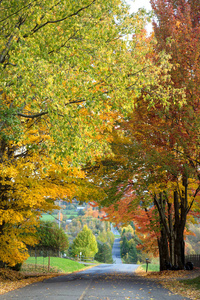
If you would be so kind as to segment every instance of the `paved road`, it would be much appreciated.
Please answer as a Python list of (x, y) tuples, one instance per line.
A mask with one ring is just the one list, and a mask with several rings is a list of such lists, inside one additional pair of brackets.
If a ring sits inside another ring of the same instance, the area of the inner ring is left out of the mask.
[(113, 249), (113, 259), (115, 260), (115, 264), (103, 264), (84, 271), (67, 275), (64, 275), (41, 282), (36, 283), (0, 296), (0, 300), (47, 300), (45, 299), (54, 300), (96, 300), (94, 299), (103, 300), (131, 300), (135, 299), (154, 300), (184, 300), (188, 299), (171, 293), (160, 285), (155, 281), (148, 280), (143, 277), (137, 277), (134, 273), (138, 266), (129, 264), (122, 264), (120, 257), (119, 244), (119, 239), (116, 238)]
[(94, 299), (103, 300), (131, 300), (135, 299), (154, 300), (180, 300), (187, 299), (180, 296), (171, 294), (169, 291), (163, 288), (156, 282), (134, 275), (134, 271), (137, 266), (135, 265), (130, 265), (116, 264), (114, 265), (102, 265), (77, 273), (52, 278), (43, 282), (36, 283), (0, 296), (1, 300), (46, 300), (46, 299), (53, 300), (96, 300)]
[(122, 262), (120, 252), (120, 238), (116, 239), (115, 240), (113, 246), (112, 252), (113, 260), (114, 264), (122, 264)]

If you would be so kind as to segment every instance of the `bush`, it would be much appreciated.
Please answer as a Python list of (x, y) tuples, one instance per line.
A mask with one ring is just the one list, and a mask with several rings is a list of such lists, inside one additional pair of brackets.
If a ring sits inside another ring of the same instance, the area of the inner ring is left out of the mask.
[(14, 266), (10, 267), (9, 268), (15, 271), (20, 271), (22, 266), (22, 263), (18, 263)]

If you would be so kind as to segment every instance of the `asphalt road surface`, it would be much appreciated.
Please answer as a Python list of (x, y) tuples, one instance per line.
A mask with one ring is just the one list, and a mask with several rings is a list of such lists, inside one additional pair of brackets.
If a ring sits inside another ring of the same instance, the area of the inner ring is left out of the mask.
[(138, 266), (136, 265), (132, 265), (122, 264), (119, 254), (119, 240), (116, 240), (113, 249), (113, 257), (115, 261), (115, 264), (103, 264), (80, 272), (67, 275), (64, 275), (46, 280), (45, 281), (32, 284), (20, 289), (10, 292), (0, 296), (0, 300), (9, 300), (13, 299), (20, 300), (42, 300), (46, 299), (53, 300), (120, 300), (142, 299), (147, 300), (184, 300), (188, 299), (181, 296), (172, 294), (169, 290), (163, 288), (158, 282), (137, 276), (134, 272)]
[(114, 264), (122, 264), (122, 262), (120, 252), (120, 238), (117, 239), (116, 238), (113, 245), (112, 254)]

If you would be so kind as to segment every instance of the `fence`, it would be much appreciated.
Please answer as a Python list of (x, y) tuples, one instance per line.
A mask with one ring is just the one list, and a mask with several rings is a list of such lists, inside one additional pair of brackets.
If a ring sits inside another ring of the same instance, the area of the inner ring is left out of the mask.
[(29, 261), (27, 264), (26, 261), (23, 265), (23, 270), (24, 268), (28, 271), (32, 271), (34, 270), (41, 271), (50, 271), (50, 268), (52, 272), (53, 270), (51, 267), (51, 262), (50, 258), (53, 257), (59, 257), (59, 251), (54, 251), (50, 249), (46, 249), (30, 248), (29, 250), (28, 248), (29, 256), (30, 256)]
[(188, 261), (192, 262), (195, 267), (200, 267), (200, 254), (197, 254), (193, 255), (188, 255), (185, 257), (185, 261), (188, 262)]

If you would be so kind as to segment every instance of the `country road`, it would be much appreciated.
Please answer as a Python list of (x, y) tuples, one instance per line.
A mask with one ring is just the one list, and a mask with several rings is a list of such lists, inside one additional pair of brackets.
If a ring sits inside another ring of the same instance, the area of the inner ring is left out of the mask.
[(188, 298), (172, 294), (169, 290), (165, 289), (156, 281), (137, 276), (134, 272), (138, 266), (129, 264), (122, 264), (119, 254), (119, 240), (117, 239), (114, 244), (113, 251), (113, 258), (116, 262), (113, 264), (104, 264), (79, 272), (67, 275), (63, 275), (30, 285), (25, 287), (5, 294), (0, 296), (0, 300), (10, 300), (14, 299), (19, 300), (43, 300), (47, 299), (52, 300), (96, 300), (94, 299), (103, 300), (131, 300), (135, 299), (152, 300), (183, 300)]
[(122, 262), (120, 254), (120, 238), (117, 239), (116, 238), (113, 245), (112, 254), (114, 264), (122, 264)]
[(41, 282), (36, 283), (0, 296), (0, 300), (43, 300), (47, 299), (52, 300), (127, 300), (139, 299), (148, 300), (179, 300), (188, 299), (171, 293), (156, 282), (135, 275), (134, 270), (138, 266), (134, 265), (114, 264), (114, 265), (103, 264), (81, 272), (57, 277)]

